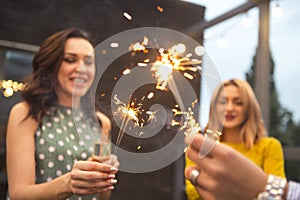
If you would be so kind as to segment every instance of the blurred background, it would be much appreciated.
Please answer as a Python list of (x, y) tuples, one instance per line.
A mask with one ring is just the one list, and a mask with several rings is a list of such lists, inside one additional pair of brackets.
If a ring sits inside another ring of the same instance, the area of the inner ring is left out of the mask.
[[(43, 40), (51, 34), (59, 30), (74, 26), (84, 29), (92, 33), (94, 42), (98, 44), (113, 35), (132, 28), (152, 26), (168, 28), (182, 32), (190, 36), (204, 46), (208, 54), (213, 61), (222, 79), (239, 78), (248, 80), (258, 93), (263, 90), (263, 94), (257, 94), (264, 112), (264, 116), (269, 128), (269, 135), (276, 137), (283, 143), (285, 155), (287, 178), (300, 181), (300, 107), (297, 102), (300, 94), (297, 90), (299, 83), (299, 71), (300, 57), (296, 54), (299, 52), (298, 37), (300, 29), (298, 21), (300, 17), (299, 9), (300, 3), (292, 0), (262, 0), (258, 1), (234, 0), (190, 0), (186, 1), (172, 0), (149, 0), (145, 1), (135, 0), (88, 0), (50, 0), (40, 1), (0, 0), (0, 112), (0, 199), (5, 199), (7, 184), (5, 161), (5, 147), (6, 127), (9, 111), (14, 104), (21, 100), (20, 91), (24, 77), (31, 73), (31, 62), (34, 54)], [(120, 173), (118, 178), (120, 180), (112, 199), (180, 199), (185, 199), (183, 169), (184, 171), (184, 156), (180, 158), (162, 170), (142, 174)], [(204, 81), (199, 77), (192, 84), (194, 88), (201, 96), (199, 122), (204, 126), (207, 120), (210, 91), (206, 89)], [(161, 138), (153, 137), (141, 145), (159, 146), (162, 140), (168, 140), (176, 130), (165, 129), (166, 134)], [(264, 64), (259, 69), (257, 63), (261, 63), (260, 57), (262, 50), (268, 53), (267, 71), (262, 71)], [(123, 144), (129, 146), (142, 142), (125, 136)], [(263, 39), (269, 42), (267, 46), (259, 43)], [(104, 92), (109, 92), (111, 87), (103, 88)], [(257, 79), (261, 81), (261, 85), (257, 83)], [(125, 67), (120, 65), (120, 71)], [(160, 97), (164, 100), (170, 97)]]

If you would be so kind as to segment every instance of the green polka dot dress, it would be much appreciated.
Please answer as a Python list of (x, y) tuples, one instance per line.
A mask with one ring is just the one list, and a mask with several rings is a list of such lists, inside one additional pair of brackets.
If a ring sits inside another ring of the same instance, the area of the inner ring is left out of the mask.
[[(98, 124), (91, 117), (87, 117), (82, 111), (60, 106), (59, 106), (55, 115), (50, 117), (46, 115), (43, 119), (41, 125), (37, 128), (35, 136), (35, 141), (36, 179), (36, 183), (41, 183), (50, 181), (61, 175), (70, 171), (74, 163), (79, 160), (86, 160), (91, 156), (93, 140), (93, 135), (99, 135), (100, 129)], [(88, 199), (94, 200), (99, 199), (99, 195), (92, 195), (80, 196), (73, 195), (69, 199), (83, 200)]]

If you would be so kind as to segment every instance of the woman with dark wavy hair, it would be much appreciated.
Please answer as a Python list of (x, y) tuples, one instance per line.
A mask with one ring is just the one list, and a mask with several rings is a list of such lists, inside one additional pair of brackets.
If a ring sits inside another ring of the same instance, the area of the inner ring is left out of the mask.
[[(110, 126), (110, 121), (103, 113), (93, 111), (91, 89), (96, 71), (94, 52), (94, 48), (86, 32), (75, 28), (71, 28), (53, 34), (44, 41), (33, 60), (33, 72), (26, 84), (23, 94), (23, 101), (15, 105), (10, 112), (7, 133), (7, 166), (9, 193), (11, 199), (99, 199), (108, 199), (116, 181), (115, 176), (119, 163), (116, 158), (110, 164), (92, 161), (92, 156), (86, 144), (93, 134), (100, 133), (108, 137)], [(102, 123), (102, 128), (97, 124), (98, 119)]]

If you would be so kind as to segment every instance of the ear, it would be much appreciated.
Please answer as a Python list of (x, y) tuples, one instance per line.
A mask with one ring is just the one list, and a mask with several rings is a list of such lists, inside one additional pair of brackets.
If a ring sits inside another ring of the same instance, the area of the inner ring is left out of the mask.
[(97, 118), (99, 121), (101, 125), (101, 127), (103, 131), (106, 136), (109, 136), (109, 134), (111, 130), (111, 122), (109, 118), (104, 114), (98, 111), (96, 113)]

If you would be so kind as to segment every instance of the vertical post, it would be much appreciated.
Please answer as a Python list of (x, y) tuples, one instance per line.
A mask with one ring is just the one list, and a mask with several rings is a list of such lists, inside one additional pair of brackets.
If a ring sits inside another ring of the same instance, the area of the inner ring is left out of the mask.
[(6, 61), (5, 57), (6, 53), (6, 48), (0, 47), (0, 64), (1, 62), (0, 69), (0, 80), (6, 78), (4, 77), (5, 73), (4, 75), (5, 69), (5, 59)]
[(258, 41), (257, 54), (255, 63), (255, 92), (257, 96), (258, 101), (260, 104), (262, 111), (263, 118), (265, 122), (267, 128), (269, 131), (270, 111), (270, 82), (269, 78), (270, 74), (270, 60), (269, 37), (269, 15), (270, 10), (269, 6), (270, 4), (270, 0), (266, 0), (258, 4), (259, 12), (259, 22)]

